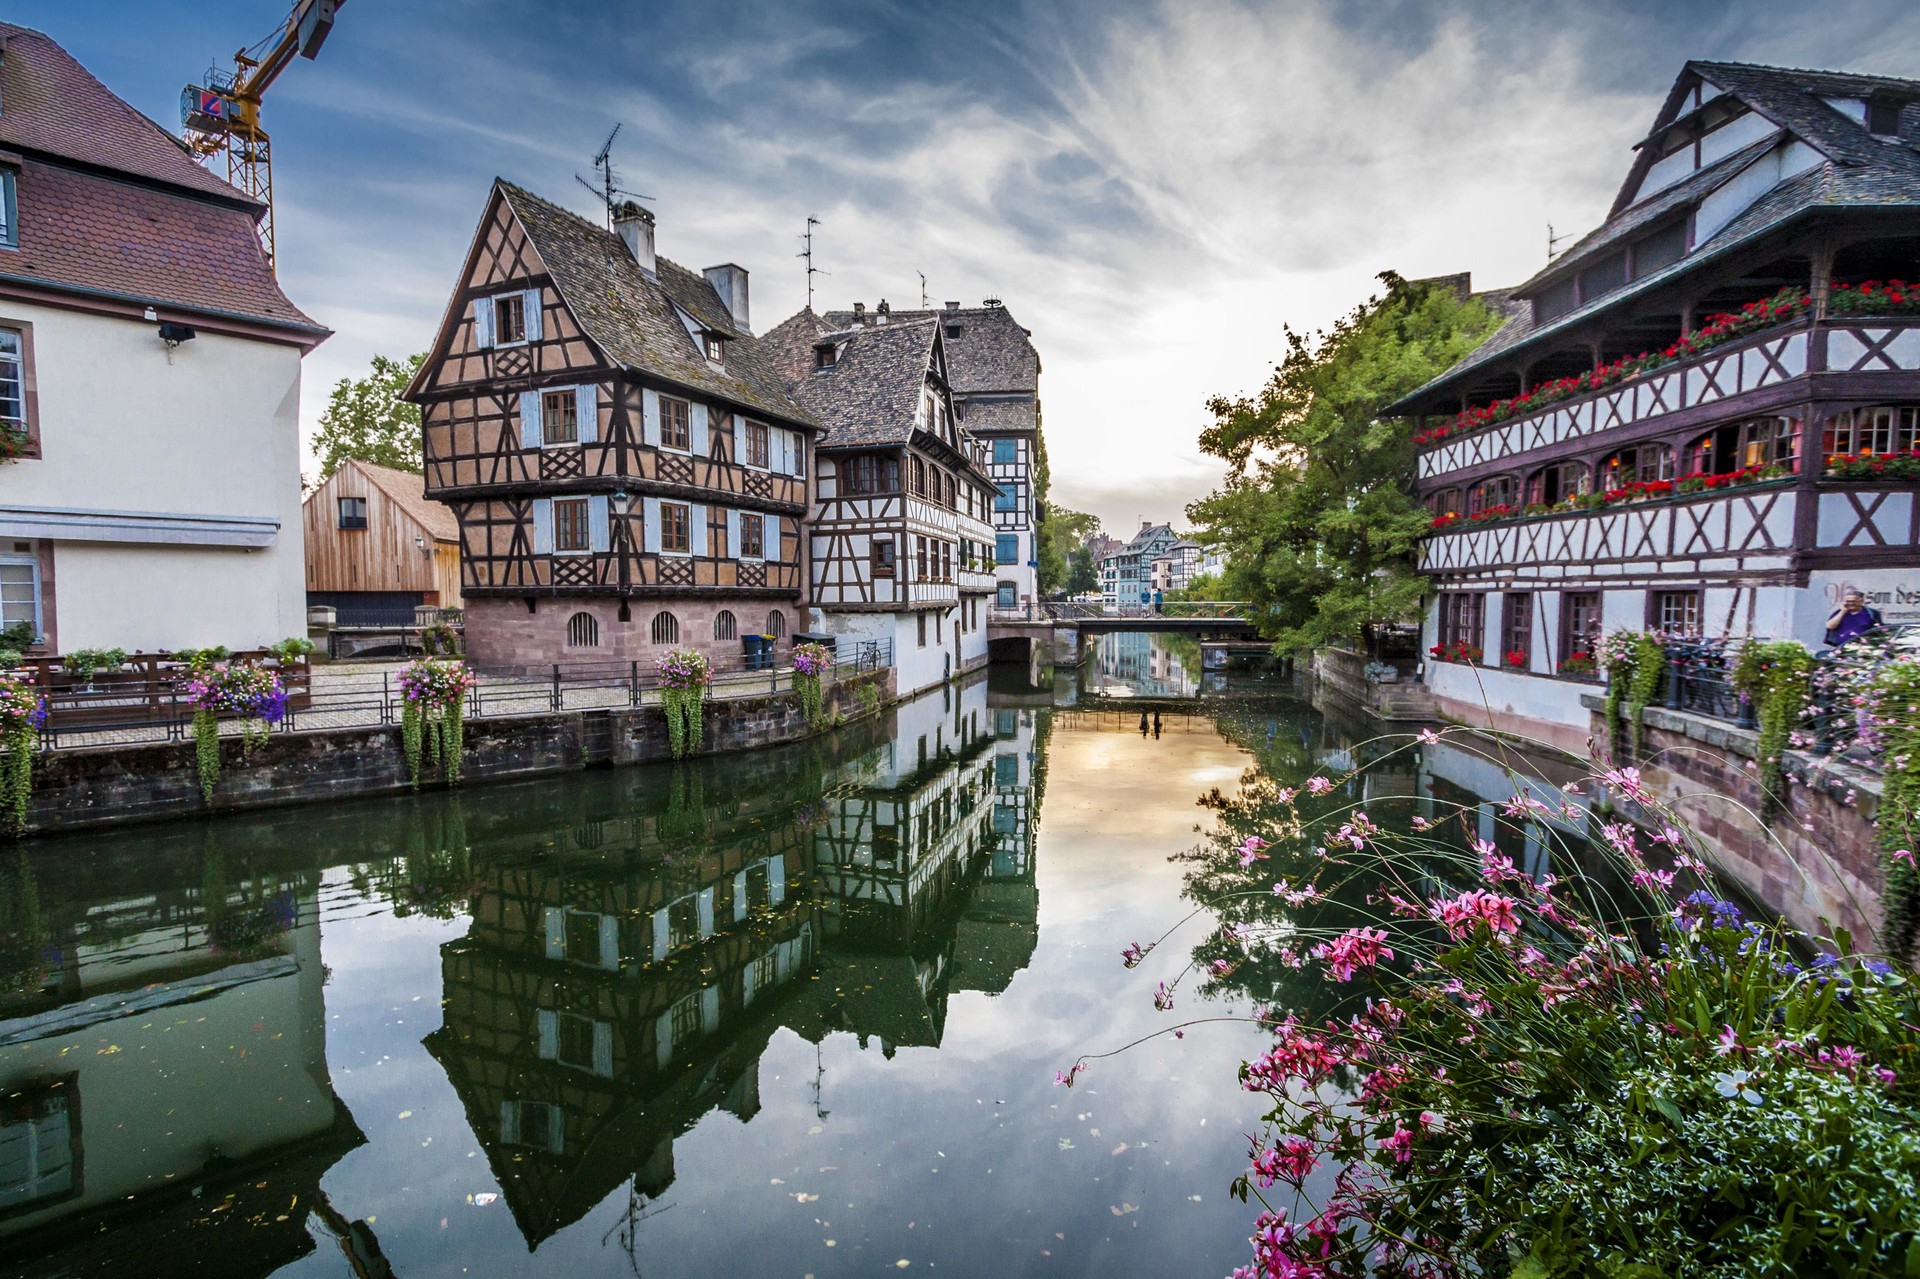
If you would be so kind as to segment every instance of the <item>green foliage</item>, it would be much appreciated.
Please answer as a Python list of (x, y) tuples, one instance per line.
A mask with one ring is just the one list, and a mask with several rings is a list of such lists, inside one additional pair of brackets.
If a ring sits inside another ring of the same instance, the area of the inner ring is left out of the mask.
[(1765, 808), (1774, 809), (1781, 805), (1782, 758), (1794, 728), (1807, 704), (1815, 661), (1809, 651), (1796, 641), (1754, 641), (1743, 644), (1730, 678), (1735, 688), (1754, 704), (1759, 722), (1758, 750), (1761, 783)]
[(450, 624), (444, 621), (434, 623), (422, 629), (421, 636), (422, 648), (428, 655), (449, 657), (458, 656), (460, 647), (460, 633)]
[(19, 621), (0, 629), (0, 647), (22, 653), (37, 642), (38, 636), (31, 622)]
[(699, 747), (703, 740), (703, 704), (706, 693), (705, 685), (691, 687), (662, 687), (661, 692), (662, 704), (667, 723), (671, 755), (675, 759), (684, 758), (690, 751)]
[(424, 354), (400, 360), (374, 355), (369, 375), (358, 379), (342, 379), (335, 385), (313, 440), (323, 482), (349, 458), (416, 473), (422, 471), (422, 427), (419, 407), (398, 398), (425, 359)]
[(97, 672), (116, 670), (126, 662), (128, 654), (121, 648), (102, 649), (88, 648), (61, 655), (61, 661), (66, 672), (74, 678), (84, 681), (91, 680)]
[(196, 709), (193, 721), (193, 733), (195, 742), (198, 779), (204, 799), (210, 802), (221, 771), (221, 755), (218, 712), (209, 708)]
[(1085, 555), (1089, 585), (1077, 588), (1074, 584), (1079, 575), (1075, 555), (1084, 554), (1086, 541), (1100, 533), (1100, 522), (1096, 516), (1063, 508), (1048, 507), (1045, 519), (1036, 534), (1038, 569), (1038, 588), (1042, 596), (1097, 588), (1097, 577), (1092, 567), (1090, 553)]
[(1069, 557), (1069, 572), (1064, 590), (1067, 595), (1074, 596), (1099, 591), (1098, 571), (1090, 549), (1083, 545), (1074, 549)]
[(1281, 649), (1298, 652), (1329, 644), (1353, 644), (1364, 622), (1417, 619), (1425, 585), (1414, 570), (1417, 548), (1431, 518), (1410, 496), (1415, 458), (1408, 421), (1380, 418), (1382, 408), (1452, 366), (1494, 331), (1499, 318), (1477, 301), (1384, 273), (1385, 294), (1369, 299), (1325, 332), (1310, 336), (1288, 329), (1286, 356), (1256, 398), (1217, 396), (1207, 405), (1215, 420), (1200, 436), (1200, 447), (1231, 467), (1224, 487), (1188, 508), (1199, 539), (1230, 552), (1225, 585), (1229, 597), (1252, 602), (1255, 626)]
[(266, 650), (269, 655), (282, 662), (291, 662), (314, 653), (316, 646), (310, 639), (302, 636), (290, 636), (271, 645)]
[(863, 711), (871, 710), (878, 705), (881, 695), (879, 687), (871, 681), (861, 683), (858, 687), (857, 694)]
[(1642, 714), (1659, 694), (1666, 668), (1665, 649), (1659, 637), (1648, 633), (1617, 629), (1601, 639), (1596, 656), (1607, 677), (1605, 712), (1609, 725), (1617, 725), (1623, 712), (1627, 723), (1629, 761), (1639, 755), (1642, 736)]
[(1882, 897), (1890, 949), (1899, 954), (1911, 954), (1920, 935), (1920, 873), (1916, 873), (1915, 858), (1920, 851), (1920, 660), (1888, 662), (1875, 677), (1872, 696), (1883, 774), (1882, 793), (1876, 813), (1877, 833), (1882, 851), (1885, 880)]
[(413, 699), (406, 699), (403, 704), (401, 720), (403, 752), (407, 763), (411, 784), (417, 789), (425, 763), (439, 764), (446, 782), (451, 786), (459, 781), (463, 756), (465, 698), (458, 698), (441, 704), (429, 704)]
[(0, 648), (0, 670), (13, 670), (19, 668), (25, 659), (19, 651), (8, 648)]
[(23, 718), (9, 718), (0, 734), (0, 747), (4, 748), (4, 761), (0, 761), (0, 805), (4, 805), (6, 829), (17, 835), (25, 829), (32, 788), (32, 765), (38, 731), (35, 725)]
[(211, 670), (216, 664), (229, 660), (232, 652), (225, 644), (206, 648), (188, 648), (175, 650), (170, 656), (175, 660), (186, 664), (191, 672), (198, 674)]
[(1219, 573), (1202, 573), (1190, 579), (1188, 586), (1180, 590), (1166, 593), (1165, 599), (1169, 601), (1214, 601), (1234, 598), (1225, 593), (1225, 578)]

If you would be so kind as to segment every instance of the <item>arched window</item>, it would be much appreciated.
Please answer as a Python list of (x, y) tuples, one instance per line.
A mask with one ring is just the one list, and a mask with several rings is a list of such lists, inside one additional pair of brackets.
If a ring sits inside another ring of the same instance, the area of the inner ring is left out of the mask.
[(1591, 470), (1587, 463), (1576, 461), (1545, 467), (1535, 471), (1528, 477), (1525, 494), (1527, 506), (1553, 506), (1590, 492), (1592, 485)]
[(679, 624), (676, 616), (669, 611), (661, 611), (655, 615), (651, 625), (651, 641), (657, 645), (667, 645), (679, 643)]
[(1510, 475), (1491, 477), (1471, 487), (1467, 496), (1467, 514), (1471, 516), (1515, 504), (1517, 493), (1517, 485), (1514, 477)]
[(1843, 455), (1902, 453), (1920, 450), (1920, 406), (1866, 406), (1838, 413), (1828, 421), (1823, 444), (1824, 453), (1828, 458)]
[(1624, 449), (1606, 459), (1601, 465), (1600, 487), (1604, 491), (1618, 490), (1631, 484), (1673, 479), (1673, 451), (1665, 444), (1649, 443)]
[(738, 627), (736, 615), (729, 610), (722, 610), (714, 617), (713, 638), (719, 641), (730, 641), (737, 638)]
[(775, 639), (783, 638), (786, 633), (786, 620), (784, 614), (778, 610), (773, 610), (768, 615), (766, 621), (766, 634)]
[(1459, 488), (1447, 488), (1432, 494), (1426, 499), (1427, 508), (1436, 517), (1452, 514), (1459, 514), (1461, 494)]
[(593, 614), (584, 611), (573, 614), (569, 619), (567, 625), (567, 647), (572, 648), (586, 648), (599, 647), (598, 621)]
[(1790, 471), (1797, 468), (1801, 423), (1796, 419), (1784, 416), (1767, 416), (1721, 426), (1696, 437), (1684, 450), (1682, 475), (1686, 477), (1721, 475), (1753, 467), (1780, 467)]

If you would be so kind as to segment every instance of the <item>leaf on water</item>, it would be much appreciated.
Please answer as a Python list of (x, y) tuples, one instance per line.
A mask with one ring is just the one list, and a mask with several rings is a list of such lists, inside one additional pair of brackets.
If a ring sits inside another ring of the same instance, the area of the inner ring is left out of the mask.
[(1062, 1151), (1070, 1150), (1075, 1148), (1070, 1139), (1064, 1137), (1059, 1139), (1058, 1148)]
[(406, 1119), (411, 1117), (413, 1113), (411, 1110), (403, 1110), (396, 1116), (400, 1119)]
[(911, 1263), (908, 1259), (902, 1258), (895, 1262), (896, 1269), (904, 1269), (909, 1267)]
[(808, 1130), (808, 1135), (816, 1135), (822, 1133), (824, 1130), (822, 1125), (813, 1125)]
[(770, 1179), (770, 1185), (777, 1185), (784, 1184), (784, 1180), (776, 1177)]
[(1116, 1157), (1126, 1152), (1129, 1148), (1128, 1143), (1122, 1142), (1112, 1149), (1110, 1154)]
[(1110, 1205), (1110, 1212), (1117, 1217), (1128, 1215), (1139, 1211), (1139, 1206), (1124, 1202), (1117, 1206)]
[(811, 1194), (803, 1192), (793, 1192), (793, 1196), (799, 1203), (803, 1204), (817, 1201), (821, 1197), (817, 1194)]

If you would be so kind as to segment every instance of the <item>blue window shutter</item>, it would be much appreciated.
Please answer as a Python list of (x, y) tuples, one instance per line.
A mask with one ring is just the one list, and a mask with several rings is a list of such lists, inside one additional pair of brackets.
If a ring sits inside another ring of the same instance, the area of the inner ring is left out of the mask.
[(661, 548), (660, 503), (658, 498), (646, 497), (642, 499), (643, 507), (644, 548), (647, 553), (659, 553)]
[(578, 438), (581, 443), (597, 442), (598, 384), (586, 384), (575, 388), (576, 407), (578, 427)]
[(708, 508), (706, 504), (697, 502), (690, 505), (689, 530), (689, 546), (692, 554), (698, 557), (707, 557), (711, 555), (710, 542), (708, 536)]
[(708, 410), (706, 405), (698, 402), (692, 402), (689, 408), (689, 433), (690, 451), (697, 456), (705, 456), (708, 452)]
[(728, 535), (728, 546), (731, 556), (736, 559), (742, 558), (741, 513), (737, 510), (730, 510), (726, 512)]
[(553, 959), (562, 959), (566, 958), (565, 947), (565, 921), (564, 912), (561, 908), (549, 907), (543, 910), (545, 952), (547, 957)]
[[(658, 392), (647, 388), (643, 392), (643, 444), (657, 447), (660, 442), (660, 409)], [(648, 523), (651, 528), (654, 524), (650, 517)]]
[(703, 1032), (711, 1033), (719, 1025), (720, 1015), (719, 990), (717, 986), (704, 988), (700, 993), (699, 1002)]
[(536, 1013), (537, 1025), (538, 1055), (543, 1060), (555, 1060), (557, 1056), (557, 1014), (554, 1010), (538, 1009)]
[(670, 929), (669, 914), (667, 910), (662, 909), (655, 912), (653, 916), (652, 941), (651, 955), (654, 962), (659, 962), (667, 956), (670, 948)]
[(609, 551), (611, 543), (610, 528), (610, 501), (607, 495), (594, 495), (589, 498), (589, 516), (590, 550), (603, 553)]
[(542, 443), (542, 410), (540, 393), (536, 391), (526, 391), (519, 394), (520, 438), (521, 447), (530, 449), (540, 447)]
[(770, 898), (772, 904), (778, 906), (784, 902), (786, 885), (784, 857), (775, 856), (767, 861)]
[(525, 291), (523, 295), (523, 308), (525, 333), (527, 342), (539, 342), (542, 338), (542, 305), (541, 290), (536, 288)]
[(736, 413), (733, 418), (734, 451), (733, 460), (736, 465), (744, 465), (747, 457), (746, 432), (745, 418)]
[(697, 924), (699, 935), (704, 938), (715, 934), (715, 894), (712, 886), (701, 890), (696, 900)]
[(619, 934), (619, 917), (611, 914), (600, 915), (598, 922), (599, 942), (599, 964), (603, 969), (617, 970), (621, 965)]
[(473, 327), (475, 348), (483, 349), (494, 346), (493, 301), (488, 296), (473, 300)]
[(593, 1072), (604, 1078), (612, 1078), (614, 1073), (613, 1061), (612, 1024), (604, 1021), (595, 1021), (593, 1025)]
[(546, 555), (553, 553), (553, 523), (552, 498), (536, 498), (533, 503), (533, 550), (536, 555)]
[[(743, 870), (733, 876), (732, 901), (732, 917), (735, 923), (745, 919), (747, 914), (748, 878), (747, 872)], [(750, 981), (753, 964), (749, 964), (746, 969)]]

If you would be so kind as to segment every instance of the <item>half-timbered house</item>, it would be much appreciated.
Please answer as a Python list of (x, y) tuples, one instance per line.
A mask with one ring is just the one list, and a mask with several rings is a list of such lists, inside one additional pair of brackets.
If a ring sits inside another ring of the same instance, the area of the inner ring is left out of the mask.
[(961, 425), (955, 409), (942, 326), (929, 318), (895, 322), (884, 312), (849, 328), (836, 329), (808, 309), (769, 332), (766, 341), (776, 367), (790, 379), (791, 394), (826, 431), (819, 441), (814, 506), (810, 517), (812, 601), (821, 628), (834, 635), (890, 643), (901, 694), (927, 687), (987, 662), (986, 603), (995, 588), (990, 510), (996, 491), (984, 468), (987, 452)]
[[(1041, 362), (1029, 330), (1019, 324), (999, 298), (988, 298), (977, 308), (949, 301), (939, 310), (892, 311), (891, 322), (938, 321), (948, 362), (947, 374), (964, 429), (983, 446), (987, 472), (995, 487), (991, 516), (995, 607), (1012, 611), (1037, 598), (1038, 539), (1043, 518), (1045, 457), (1038, 390)], [(825, 315), (826, 323), (838, 331), (875, 321), (887, 306), (869, 313), (863, 304)]]
[(1711, 636), (1791, 637), (1818, 647), (1825, 618), (1847, 586), (1860, 587), (1891, 622), (1920, 620), (1920, 507), (1912, 484), (1877, 475), (1875, 459), (1920, 449), (1920, 298), (1897, 283), (1920, 277), (1920, 81), (1709, 62), (1688, 63), (1641, 143), (1606, 222), (1514, 291), (1512, 317), (1471, 356), (1388, 411), (1415, 416), (1419, 490), (1434, 513), (1422, 565), (1435, 587), (1425, 631), (1436, 655), (1425, 675), (1445, 710), (1519, 717), (1571, 738), (1584, 737), (1594, 638), (1615, 626)]
[(556, 661), (651, 658), (676, 646), (738, 656), (742, 634), (789, 638), (808, 598), (803, 531), (814, 425), (788, 394), (750, 328), (747, 271), (729, 263), (695, 274), (656, 254), (653, 215), (630, 202), (615, 210), (613, 232), (501, 180), (492, 191), (431, 353), (406, 394), (422, 408), (428, 495), (451, 506), (460, 523), (468, 652), (484, 668), (521, 669)]

